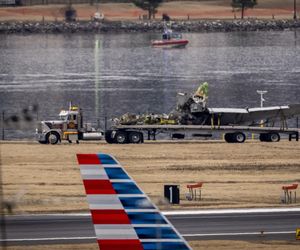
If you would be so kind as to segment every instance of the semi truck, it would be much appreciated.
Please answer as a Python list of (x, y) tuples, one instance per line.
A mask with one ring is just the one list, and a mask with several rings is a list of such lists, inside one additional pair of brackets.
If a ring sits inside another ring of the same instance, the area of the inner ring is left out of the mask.
[[(113, 118), (113, 124), (109, 129), (105, 131), (105, 139), (107, 143), (114, 143), (118, 144), (131, 143), (143, 143), (145, 137), (149, 140), (155, 140), (157, 135), (163, 133), (170, 134), (172, 139), (184, 139), (186, 134), (190, 134), (194, 137), (212, 137), (218, 133), (223, 133), (225, 142), (232, 143), (243, 143), (246, 139), (249, 133), (253, 135), (257, 134), (260, 141), (265, 142), (276, 142), (280, 141), (282, 135), (288, 136), (289, 140), (299, 140), (299, 128), (289, 128), (287, 124), (287, 119), (293, 118), (300, 114), (300, 104), (294, 104), (282, 106), (263, 107), (255, 108), (213, 108), (207, 107), (208, 91), (208, 83), (202, 83), (194, 94), (178, 93), (176, 108), (168, 114), (150, 114), (136, 115), (127, 113), (118, 118)], [(40, 143), (48, 143), (55, 144), (64, 139), (70, 142), (82, 140), (97, 140), (102, 139), (104, 132), (91, 127), (91, 124), (83, 124), (82, 111), (76, 106), (70, 106), (69, 110), (60, 112), (58, 121), (44, 121), (40, 122), (37, 132), (37, 138)], [(280, 125), (275, 126), (276, 123)]]
[(84, 123), (82, 110), (77, 106), (72, 106), (71, 103), (68, 110), (61, 110), (59, 114), (59, 119), (57, 120), (39, 121), (36, 131), (36, 137), (38, 141), (43, 144), (56, 144), (62, 141), (62, 140), (66, 140), (70, 143), (74, 142), (79, 143), (80, 140), (102, 140), (104, 133), (102, 130), (93, 128), (91, 123)]
[(282, 135), (287, 135), (290, 140), (299, 140), (299, 129), (295, 128), (279, 127), (246, 126), (230, 125), (220, 125), (212, 119), (210, 125), (181, 124), (177, 124), (171, 119), (167, 119), (160, 117), (145, 118), (148, 122), (129, 124), (124, 124), (116, 123), (107, 130), (103, 131), (92, 127), (91, 123), (83, 123), (83, 112), (78, 106), (70, 106), (69, 110), (61, 110), (58, 120), (39, 121), (36, 131), (36, 137), (38, 141), (43, 144), (56, 144), (64, 140), (79, 143), (80, 140), (101, 140), (105, 138), (106, 142), (112, 144), (117, 144), (142, 143), (146, 140), (156, 140), (157, 134), (166, 134), (170, 135), (172, 139), (184, 139), (187, 133), (196, 138), (203, 137), (211, 137), (217, 133), (223, 133), (225, 142), (232, 143), (243, 143), (246, 139), (246, 134), (249, 133), (258, 135), (260, 141), (265, 142), (278, 142)]

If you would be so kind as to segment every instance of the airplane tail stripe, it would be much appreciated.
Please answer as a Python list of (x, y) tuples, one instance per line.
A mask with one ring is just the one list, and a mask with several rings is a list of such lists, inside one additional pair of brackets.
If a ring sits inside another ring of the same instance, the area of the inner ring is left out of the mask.
[(127, 212), (127, 214), (131, 222), (131, 224), (168, 224), (167, 222), (159, 212)]
[(155, 208), (149, 200), (145, 197), (119, 197), (119, 198), (121, 202), (124, 207), (124, 209), (155, 209)]
[(138, 239), (136, 240), (98, 240), (98, 244), (100, 249), (103, 250), (144, 250), (144, 249), (140, 241)]
[(123, 210), (124, 208), (119, 199), (117, 195), (87, 195), (87, 199), (91, 210), (112, 209), (121, 209)]
[(114, 165), (119, 163), (109, 155), (105, 154), (97, 154), (97, 156), (100, 160), (101, 164), (103, 165), (107, 164), (108, 165)]
[(112, 167), (114, 168), (106, 167), (105, 166), (105, 170), (107, 175), (109, 179), (117, 179), (121, 180), (126, 179), (130, 179), (129, 177), (122, 168)]
[(91, 210), (92, 218), (94, 224), (131, 224), (129, 219), (125, 211), (123, 210)]
[(91, 164), (101, 164), (99, 157), (95, 154), (77, 154), (77, 158), (80, 165)]
[(137, 227), (135, 228), (134, 228), (138, 236), (141, 240), (144, 239), (180, 239), (178, 235), (176, 234), (172, 228), (168, 227), (161, 227), (157, 228), (153, 227)]
[(114, 225), (96, 225), (95, 228), (96, 235), (97, 239), (110, 239), (108, 240), (115, 239), (138, 239), (138, 237), (135, 230), (134, 229), (131, 225), (123, 224), (118, 224)]
[(86, 192), (87, 195), (104, 194), (116, 194), (115, 190), (109, 180), (91, 180), (87, 179), (89, 180), (83, 180)]
[(102, 165), (81, 165), (80, 170), (82, 177), (85, 180), (107, 180), (109, 179), (106, 172), (103, 167), (100, 166)]
[(117, 194), (143, 194), (143, 193), (137, 186), (134, 182), (112, 182), (112, 185)]
[(144, 242), (143, 244), (142, 242), (143, 248), (145, 250), (181, 250), (188, 250), (191, 248), (188, 248), (184, 242)]

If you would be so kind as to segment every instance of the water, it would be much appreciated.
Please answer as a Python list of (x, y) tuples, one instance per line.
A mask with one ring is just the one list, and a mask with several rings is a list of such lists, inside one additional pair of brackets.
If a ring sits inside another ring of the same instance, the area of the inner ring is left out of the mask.
[[(157, 38), (159, 34), (121, 34), (41, 35), (0, 35), (0, 112), (4, 109), (6, 115), (12, 114), (31, 104), (39, 104), (38, 119), (55, 119), (60, 110), (67, 107), (70, 101), (83, 107), (86, 120), (96, 123), (98, 119), (102, 127), (104, 126), (104, 117), (115, 117), (127, 112), (138, 113), (152, 112), (159, 113), (169, 113), (176, 104), (176, 93), (180, 91), (193, 92), (201, 82), (209, 81), (209, 107), (252, 107), (260, 105), (260, 98), (256, 90), (268, 90), (266, 106), (300, 103), (300, 31), (288, 31), (270, 32), (195, 33), (184, 34), (184, 37), (190, 40), (190, 44), (184, 49), (160, 49), (149, 47), (150, 40)], [(33, 138), (33, 131), (8, 131), (10, 138)]]

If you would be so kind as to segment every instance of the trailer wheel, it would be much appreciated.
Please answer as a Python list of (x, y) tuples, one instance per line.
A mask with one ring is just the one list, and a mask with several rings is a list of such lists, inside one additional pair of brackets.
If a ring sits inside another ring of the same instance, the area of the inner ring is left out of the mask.
[(268, 136), (268, 141), (271, 142), (276, 142), (280, 141), (280, 135), (277, 133), (269, 133)]
[(56, 132), (51, 132), (47, 134), (47, 143), (49, 143), (53, 145), (58, 143), (60, 139), (60, 135)]
[(114, 131), (110, 130), (106, 130), (108, 131), (105, 131), (105, 139), (107, 143), (111, 144), (115, 143), (114, 138), (112, 136), (112, 132)]
[(122, 144), (127, 143), (128, 139), (128, 136), (126, 132), (122, 131), (117, 131), (116, 135), (115, 136), (115, 142), (119, 143), (117, 144)]
[(138, 132), (133, 131), (129, 133), (128, 138), (129, 142), (132, 143), (136, 143), (134, 144), (141, 143), (143, 140), (143, 134), (139, 132)]
[(259, 137), (259, 140), (262, 142), (266, 142), (267, 140), (268, 134), (264, 133), (261, 133)]
[(246, 137), (244, 133), (240, 132), (236, 132), (235, 134), (234, 132), (233, 139), (234, 137), (234, 142), (239, 143), (243, 143), (246, 139)]
[(280, 141), (280, 137), (279, 133), (274, 132), (272, 133), (264, 133), (260, 134), (260, 138), (259, 136), (260, 141), (265, 142), (276, 142)]
[(233, 133), (226, 133), (224, 137), (225, 141), (228, 143), (233, 143), (234, 142), (233, 139)]
[(240, 132), (235, 132), (237, 133), (226, 133), (224, 138), (227, 143), (243, 143), (245, 141), (246, 137), (244, 133)]

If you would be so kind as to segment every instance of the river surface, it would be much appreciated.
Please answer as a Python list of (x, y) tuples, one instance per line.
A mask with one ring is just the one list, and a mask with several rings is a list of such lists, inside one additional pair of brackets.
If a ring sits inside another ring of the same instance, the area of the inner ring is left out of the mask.
[[(128, 112), (135, 113), (153, 112), (158, 113), (169, 113), (175, 106), (177, 92), (193, 92), (201, 82), (209, 81), (209, 107), (256, 107), (260, 105), (260, 97), (255, 90), (267, 90), (265, 106), (269, 106), (293, 103), (300, 103), (300, 31), (299, 31), (210, 33), (188, 33), (183, 36), (191, 41), (185, 49), (159, 49), (150, 47), (150, 40), (158, 38), (159, 34), (118, 34), (30, 35), (0, 35), (0, 112), (5, 111), (5, 117), (18, 112), (29, 105), (38, 104), (39, 108), (37, 115), (39, 119), (55, 119), (60, 110), (68, 107), (70, 100), (74, 104), (78, 104), (84, 110), (85, 120), (96, 123), (98, 119), (102, 128), (104, 127), (104, 117), (111, 118)], [(33, 138), (33, 131), (7, 131), (7, 138)]]

